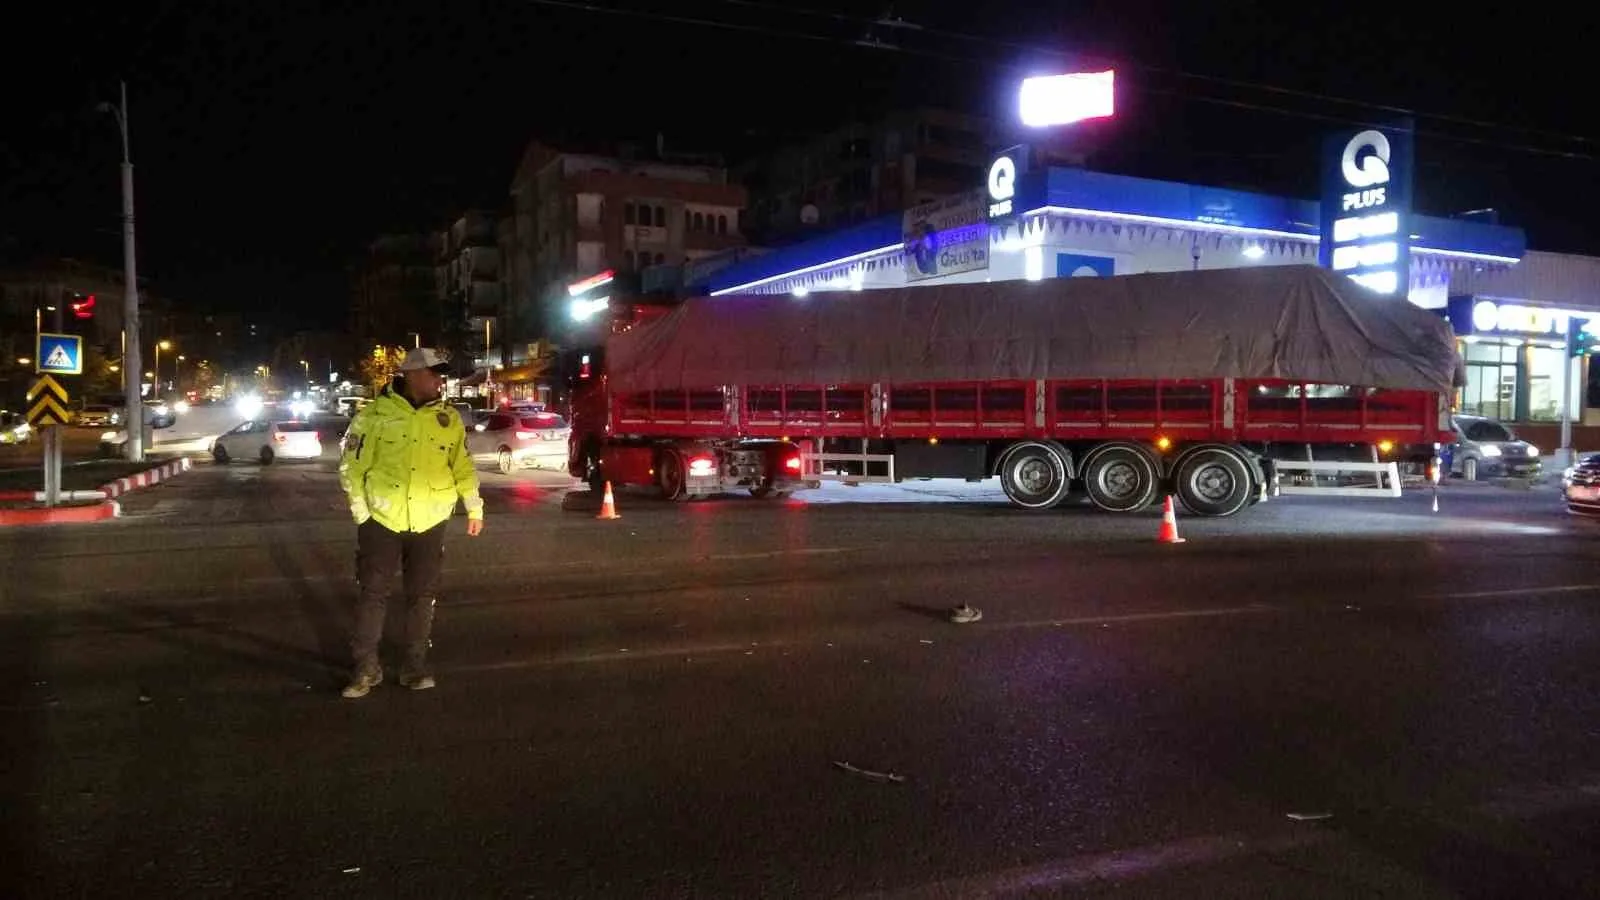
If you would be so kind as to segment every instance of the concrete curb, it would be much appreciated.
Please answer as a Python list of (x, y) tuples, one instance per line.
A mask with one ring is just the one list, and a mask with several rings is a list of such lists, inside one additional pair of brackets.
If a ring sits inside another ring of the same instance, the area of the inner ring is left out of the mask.
[[(59, 500), (66, 502), (78, 502), (107, 499), (106, 495), (102, 489), (93, 490), (65, 491), (59, 492)], [(46, 499), (44, 491), (34, 491), (18, 490), (16, 491), (0, 491), (0, 501), (42, 502)]]
[(102, 500), (99, 504), (46, 508), (14, 509), (0, 509), (0, 526), (84, 523), (95, 522), (119, 517), (121, 513), (120, 504), (113, 500)]
[[(187, 456), (124, 478), (118, 479), (93, 490), (66, 491), (60, 492), (60, 500), (67, 502), (108, 501), (134, 490), (153, 485), (192, 469), (192, 462)], [(52, 510), (22, 510), (0, 511), (0, 513), (19, 513), (19, 518), (0, 518), (0, 524), (26, 524), (56, 521), (95, 521), (120, 515), (120, 506), (115, 513), (94, 518), (78, 518), (85, 507), (62, 508), (70, 517), (61, 519), (39, 518), (33, 514)], [(44, 502), (44, 491), (0, 491), (0, 501)]]
[(102, 486), (100, 490), (106, 498), (115, 498), (136, 489), (151, 486), (169, 478), (190, 470), (193, 462), (186, 456), (129, 477), (119, 479)]

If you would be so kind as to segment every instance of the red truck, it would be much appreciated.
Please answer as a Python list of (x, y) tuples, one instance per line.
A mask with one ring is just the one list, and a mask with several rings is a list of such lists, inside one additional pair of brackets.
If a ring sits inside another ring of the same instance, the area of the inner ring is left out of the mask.
[(613, 323), (594, 372), (574, 396), (569, 470), (594, 484), (655, 486), (670, 500), (693, 500), (737, 490), (775, 498), (834, 479), (849, 481), (997, 477), (1011, 503), (1029, 509), (1053, 508), (1079, 489), (1101, 510), (1142, 510), (1170, 492), (1194, 514), (1225, 517), (1281, 491), (1399, 495), (1397, 463), (1435, 465), (1438, 446), (1450, 440), (1449, 401), (1462, 373), (1446, 320), (1400, 299), (1383, 298), (1323, 268), (1295, 266), (1023, 282), (1015, 281), (814, 294), (701, 297), (668, 309), (637, 307)]

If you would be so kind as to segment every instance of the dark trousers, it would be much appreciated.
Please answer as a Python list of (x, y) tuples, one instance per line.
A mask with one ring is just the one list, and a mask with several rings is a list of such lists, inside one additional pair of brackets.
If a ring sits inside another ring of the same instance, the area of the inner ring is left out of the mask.
[(396, 533), (370, 519), (358, 527), (357, 572), (359, 595), (351, 647), (357, 667), (378, 666), (378, 651), (386, 619), (387, 602), (392, 592), (397, 573), (402, 576), (406, 607), (404, 641), (407, 665), (421, 667), (428, 651), (435, 604), (442, 571), (444, 523), (421, 533)]

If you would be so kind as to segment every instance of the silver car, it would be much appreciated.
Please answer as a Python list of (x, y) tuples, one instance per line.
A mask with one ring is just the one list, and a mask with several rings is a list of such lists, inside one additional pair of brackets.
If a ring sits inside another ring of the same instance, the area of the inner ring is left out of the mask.
[(1510, 428), (1496, 420), (1478, 416), (1457, 415), (1452, 417), (1457, 440), (1451, 447), (1451, 472), (1469, 481), (1498, 477), (1534, 478), (1543, 473), (1539, 447), (1518, 439)]
[(486, 420), (473, 426), (467, 433), (467, 448), (476, 461), (494, 463), (500, 472), (509, 474), (519, 468), (532, 467), (562, 470), (566, 468), (570, 427), (564, 418), (554, 413), (506, 409), (489, 413)]

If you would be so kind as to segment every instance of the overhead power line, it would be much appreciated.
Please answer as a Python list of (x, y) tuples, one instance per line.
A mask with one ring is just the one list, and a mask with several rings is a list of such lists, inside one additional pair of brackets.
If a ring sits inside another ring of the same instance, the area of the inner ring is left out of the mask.
[[(1600, 143), (1600, 139), (1586, 136), (1446, 113), (1424, 111), (1367, 100), (1255, 81), (1199, 73), (1127, 60), (1127, 64), (1140, 71), (1323, 102), (1356, 107), (1488, 129), (1511, 131), (1591, 145)], [(900, 22), (898, 26), (914, 28), (918, 33), (971, 43), (988, 45), (1066, 60), (1073, 58), (1098, 61), (1110, 66), (1112, 61), (1100, 54), (1083, 52), (1070, 53), (1029, 43), (944, 30)], [(759, 0), (717, 0), (725, 5), (820, 18), (856, 24), (883, 25), (888, 23), (830, 11), (785, 5)]]
[[(1009, 72), (1021, 72), (1019, 65), (990, 58), (963, 56), (889, 43), (880, 39), (821, 34), (791, 28), (733, 22), (637, 9), (628, 9), (577, 0), (521, 0), (527, 4), (587, 13), (668, 23), (762, 36), (857, 48), (865, 52), (886, 52), (967, 66), (978, 65)], [(1134, 63), (1135, 70), (1264, 91), (1444, 122), (1545, 135), (1567, 141), (1593, 144), (1596, 140), (1581, 136), (1541, 131), (1451, 115), (1425, 113), (1394, 106), (1276, 86), (1167, 69)], [(1143, 93), (1299, 119), (1369, 127), (1393, 127), (1393, 123), (1374, 121), (1350, 115), (1314, 112), (1135, 83), (1130, 87)], [(1418, 137), (1577, 161), (1600, 162), (1600, 154), (1560, 149), (1431, 130), (1412, 129)], [(928, 29), (902, 22), (892, 27), (918, 33), (976, 41), (1066, 59), (1072, 54), (995, 39), (986, 39)], [(751, 0), (719, 0), (732, 5), (824, 17), (852, 25), (878, 25), (877, 21), (818, 10), (778, 6)], [(1079, 59), (1102, 59), (1092, 54), (1079, 54)]]

